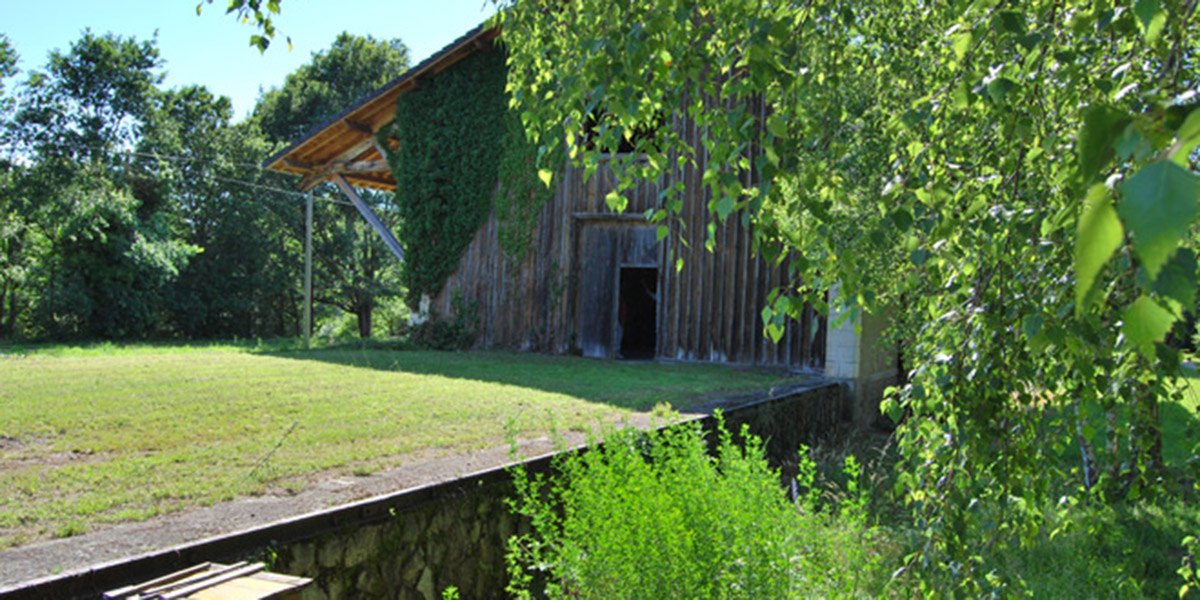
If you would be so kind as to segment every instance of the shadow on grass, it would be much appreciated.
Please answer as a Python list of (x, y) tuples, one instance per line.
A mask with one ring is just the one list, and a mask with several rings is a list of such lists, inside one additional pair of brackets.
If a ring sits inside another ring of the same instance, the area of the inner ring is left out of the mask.
[(749, 369), (717, 364), (696, 364), (617, 361), (498, 351), (448, 352), (392, 349), (377, 343), (305, 350), (299, 349), (269, 348), (254, 351), (259, 355), (318, 362), (397, 373), (476, 381), (538, 390), (635, 410), (648, 410), (665, 401), (677, 409), (736, 394), (764, 390), (801, 381), (805, 378), (781, 369)]

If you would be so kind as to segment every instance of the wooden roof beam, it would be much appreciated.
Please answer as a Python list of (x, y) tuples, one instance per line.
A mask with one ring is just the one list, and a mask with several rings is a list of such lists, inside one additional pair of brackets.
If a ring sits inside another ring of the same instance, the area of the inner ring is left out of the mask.
[(341, 174), (333, 176), (333, 181), (378, 234), (385, 244), (401, 262), (405, 261), (403, 248), (391, 231), (378, 217), (368, 204), (364, 202), (345, 178)]
[(348, 174), (343, 176), (357, 185), (385, 190), (394, 190), (396, 186), (394, 182), (390, 180), (367, 174)]
[(347, 129), (354, 131), (371, 135), (374, 135), (374, 131), (369, 125), (348, 119), (342, 120)]
[(376, 160), (372, 161), (365, 161), (349, 163), (335, 168), (334, 172), (341, 173), (369, 173), (390, 172), (390, 168), (386, 160)]
[[(385, 159), (366, 161), (336, 161), (314, 169), (310, 168), (308, 174), (300, 181), (299, 188), (303, 191), (308, 191), (323, 181), (339, 175), (349, 175), (383, 173), (390, 173), (390, 167)], [(393, 184), (385, 178), (377, 179), (364, 177), (363, 179), (370, 179), (380, 185), (392, 186)]]

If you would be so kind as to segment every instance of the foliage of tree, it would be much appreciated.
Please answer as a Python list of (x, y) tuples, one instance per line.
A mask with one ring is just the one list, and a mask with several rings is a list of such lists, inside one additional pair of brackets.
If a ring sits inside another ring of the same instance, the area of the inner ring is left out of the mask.
[[(271, 148), (254, 123), (232, 124), (230, 102), (199, 87), (162, 90), (161, 62), (154, 42), (86, 32), (65, 52), (53, 52), (43, 70), (32, 72), (21, 86), (2, 127), (4, 155), (0, 168), (0, 337), (113, 338), (174, 336), (227, 337), (295, 335), (299, 330), (302, 237), (304, 203), (297, 195), (277, 194), (268, 188), (287, 184), (256, 167)], [(4, 44), (4, 75), (11, 75), (11, 54)]]
[(155, 41), (140, 41), (110, 34), (99, 35), (85, 29), (80, 40), (74, 42), (68, 52), (52, 51), (45, 72), (31, 72), (17, 118), (22, 142), (42, 155), (90, 161), (99, 165), (111, 161), (113, 151), (123, 149), (137, 137), (141, 123), (151, 108), (151, 100), (163, 78), (160, 59)]
[(11, 105), (12, 99), (7, 96), (4, 85), (4, 80), (11, 77), (15, 76), (18, 72), (16, 65), (18, 60), (18, 53), (12, 47), (7, 35), (0, 33), (0, 117), (5, 116)]
[[(509, 89), (530, 137), (541, 142), (547, 174), (556, 171), (564, 138), (568, 158), (593, 169), (599, 152), (639, 129), (654, 133), (635, 142), (644, 161), (625, 160), (611, 206), (623, 209), (622, 192), (637, 179), (662, 177), (689, 163), (702, 169), (713, 221), (741, 218), (771, 256), (791, 251), (793, 285), (779, 291), (770, 309), (777, 314), (795, 313), (806, 299), (818, 305), (836, 282), (849, 313), (891, 310), (897, 317), (897, 336), (907, 340), (908, 380), (888, 404), (904, 456), (900, 481), (925, 542), (908, 558), (930, 590), (969, 596), (1016, 593), (1021, 583), (996, 568), (990, 549), (1038, 541), (1045, 508), (1060, 496), (1105, 501), (1171, 492), (1175, 479), (1163, 469), (1158, 402), (1173, 395), (1180, 357), (1163, 340), (1173, 324), (1195, 307), (1200, 119), (1196, 95), (1200, 65), (1196, 2), (1189, 0), (995, 2), (991, 1), (762, 3), (745, 0), (673, 0), (651, 3), (578, 0), (570, 2), (504, 1), (504, 37), (510, 53)], [(652, 127), (661, 112), (682, 110), (698, 124), (704, 147), (689, 147), (676, 130)], [(591, 148), (572, 129), (602, 103), (607, 111)], [(668, 189), (651, 221), (673, 219), (681, 209), (678, 186)]]
[(192, 86), (160, 93), (138, 146), (138, 169), (154, 176), (149, 184), (168, 204), (172, 227), (204, 251), (190, 259), (168, 294), (169, 309), (164, 325), (171, 333), (188, 337), (232, 337), (292, 335), (299, 330), (300, 245), (293, 240), (304, 205), (298, 197), (269, 193), (236, 182), (244, 182), (261, 186), (280, 185), (280, 180), (248, 168), (268, 153), (269, 145), (253, 124), (232, 124), (232, 109), (228, 98), (214, 96), (203, 87)]
[[(230, 14), (242, 22), (247, 24), (253, 18), (253, 25), (260, 33), (252, 34), (249, 39), (250, 45), (258, 48), (261, 52), (265, 52), (276, 35), (276, 30), (271, 16), (279, 13), (282, 0), (268, 0), (264, 2), (260, 0), (230, 0), (225, 13)], [(212, 4), (213, 0), (207, 0), (196, 5), (197, 16), (201, 14), (204, 4)], [(287, 38), (289, 49), (291, 48), (291, 37)]]
[(15, 137), (34, 158), (33, 165), (19, 170), (16, 185), (18, 190), (8, 218), (24, 222), (13, 246), (25, 249), (23, 283), (34, 287), (26, 295), (32, 303), (34, 333), (56, 337), (101, 337), (111, 339), (154, 334), (165, 306), (166, 288), (198, 248), (180, 239), (172, 229), (160, 197), (140, 184), (142, 180), (122, 154), (139, 136), (162, 77), (155, 43), (86, 31), (67, 53), (52, 52), (45, 72), (33, 72), (25, 86), (15, 121)]
[[(300, 329), (304, 201), (299, 195), (271, 191), (293, 183), (256, 167), (263, 158), (406, 69), (407, 52), (400, 40), (382, 41), (342, 34), (331, 47), (289, 77), (282, 88), (265, 92), (249, 122), (233, 124), (230, 103), (197, 86), (163, 91), (161, 64), (155, 42), (87, 32), (65, 52), (53, 52), (44, 70), (30, 73), (3, 124), (5, 157), (0, 168), (0, 336), (110, 339), (148, 336), (223, 337), (295, 335)], [(396, 294), (396, 264), (351, 206), (318, 201), (315, 232), (316, 296), (325, 305), (357, 314), (360, 334), (371, 335), (371, 315), (379, 297)], [(0, 75), (12, 75), (15, 56), (5, 39), (0, 39)], [(390, 195), (366, 195), (386, 219), (394, 218)]]
[[(328, 50), (313, 54), (312, 61), (288, 76), (283, 86), (264, 93), (251, 118), (277, 149), (301, 138), (311, 129), (324, 123), (372, 91), (398, 76), (408, 68), (408, 50), (400, 40), (381, 40), (341, 33)], [(320, 202), (314, 208), (314, 281), (322, 282), (315, 301), (356, 315), (360, 336), (369, 337), (372, 330), (372, 315), (380, 299), (398, 294), (396, 259), (351, 205)], [(384, 224), (395, 229), (398, 219), (393, 197), (389, 194), (365, 191), (361, 197), (376, 210)], [(304, 236), (303, 221), (290, 221), (296, 224), (292, 229), (298, 241)], [(341, 197), (335, 189), (329, 195)]]
[[(24, 282), (24, 266), (19, 258), (21, 252), (25, 226), (24, 220), (20, 218), (15, 209), (17, 201), (14, 182), (18, 168), (12, 160), (10, 151), (0, 156), (0, 337), (11, 335), (16, 317), (18, 289)], [(0, 120), (6, 121), (14, 101), (4, 89), (4, 80), (17, 74), (18, 54), (12, 47), (7, 36), (0, 33)], [(0, 126), (0, 146), (10, 147), (8, 128)]]

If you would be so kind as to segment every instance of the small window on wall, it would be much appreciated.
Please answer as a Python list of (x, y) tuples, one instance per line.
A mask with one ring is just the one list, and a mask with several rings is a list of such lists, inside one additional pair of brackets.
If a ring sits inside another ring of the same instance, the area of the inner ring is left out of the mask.
[[(630, 132), (621, 132), (617, 148), (598, 148), (603, 153), (613, 155), (633, 153), (638, 145), (644, 141), (652, 138), (663, 124), (664, 118), (659, 114), (651, 124), (636, 128)], [(582, 147), (589, 151), (597, 150), (600, 132), (603, 123), (608, 122), (611, 127), (615, 127), (615, 121), (608, 112), (601, 109), (594, 109), (583, 122)]]

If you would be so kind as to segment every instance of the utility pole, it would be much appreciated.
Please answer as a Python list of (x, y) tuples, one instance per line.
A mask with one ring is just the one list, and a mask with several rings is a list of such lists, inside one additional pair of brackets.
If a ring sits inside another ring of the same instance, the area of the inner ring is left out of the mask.
[(312, 286), (312, 240), (313, 218), (313, 196), (311, 190), (306, 196), (306, 206), (305, 221), (306, 225), (305, 236), (305, 292), (304, 296), (303, 327), (305, 348), (310, 347), (312, 330), (312, 309), (313, 305)]

